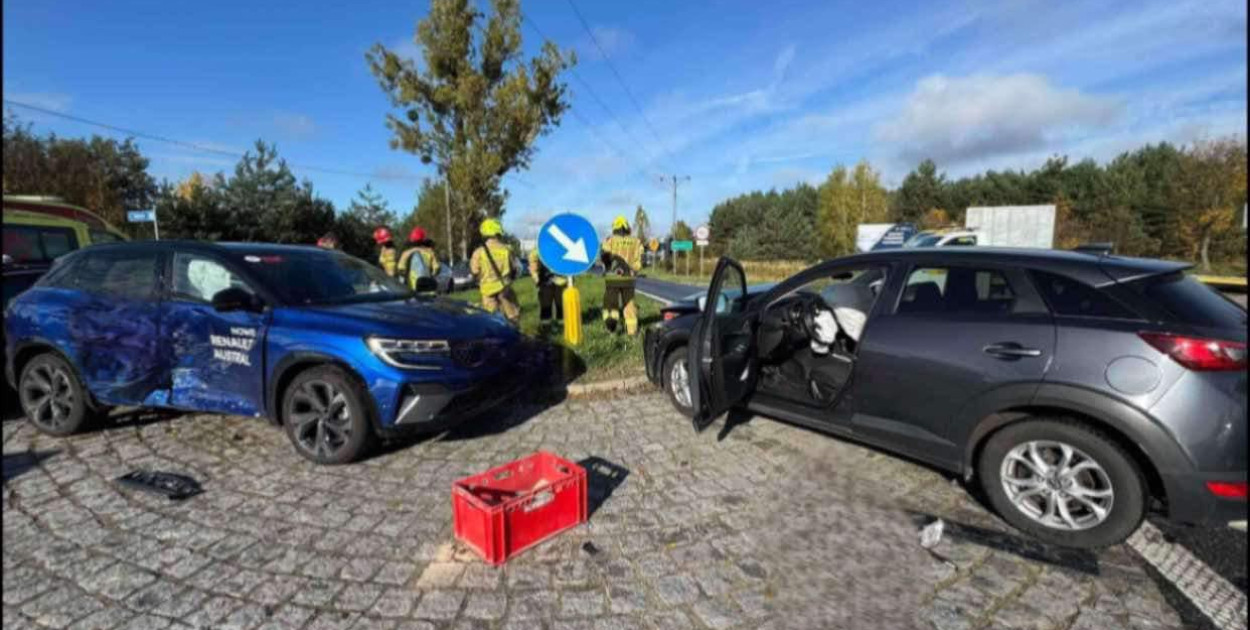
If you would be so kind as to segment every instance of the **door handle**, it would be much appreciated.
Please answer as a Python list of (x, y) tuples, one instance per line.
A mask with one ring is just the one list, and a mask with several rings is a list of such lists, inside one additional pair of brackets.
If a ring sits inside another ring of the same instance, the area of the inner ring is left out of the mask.
[(1042, 353), (1041, 349), (1029, 348), (1024, 347), (1017, 343), (1009, 342), (1009, 343), (990, 344), (982, 349), (985, 353), (998, 358), (1011, 359), (1015, 359), (1027, 357), (1040, 357)]

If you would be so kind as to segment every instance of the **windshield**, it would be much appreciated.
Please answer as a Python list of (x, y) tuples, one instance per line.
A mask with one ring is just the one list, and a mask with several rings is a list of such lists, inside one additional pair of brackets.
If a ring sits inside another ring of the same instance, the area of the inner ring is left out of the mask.
[(914, 236), (902, 245), (909, 248), (913, 247), (931, 247), (936, 245), (942, 238), (942, 234), (921, 233)]
[(403, 299), (412, 295), (402, 284), (386, 275), (382, 270), (361, 260), (345, 254), (328, 251), (284, 251), (272, 253), (237, 253), (234, 258), (247, 268), (287, 305), (308, 305)]

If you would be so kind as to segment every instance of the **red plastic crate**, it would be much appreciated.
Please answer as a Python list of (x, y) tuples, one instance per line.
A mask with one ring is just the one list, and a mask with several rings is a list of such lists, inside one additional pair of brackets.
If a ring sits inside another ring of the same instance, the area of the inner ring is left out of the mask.
[(587, 476), (585, 470), (576, 464), (545, 451), (539, 451), (529, 456), (454, 482), (452, 487), (453, 519), (455, 537), (477, 551), (490, 564), (499, 565), (524, 550), (587, 520)]

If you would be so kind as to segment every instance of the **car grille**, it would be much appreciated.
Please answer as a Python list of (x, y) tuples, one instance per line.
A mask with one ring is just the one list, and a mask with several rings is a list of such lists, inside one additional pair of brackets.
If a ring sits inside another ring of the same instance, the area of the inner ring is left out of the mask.
[(481, 340), (472, 340), (456, 341), (451, 344), (451, 358), (459, 367), (474, 368), (490, 363), (500, 362), (506, 359), (507, 349), (503, 341), (493, 339)]

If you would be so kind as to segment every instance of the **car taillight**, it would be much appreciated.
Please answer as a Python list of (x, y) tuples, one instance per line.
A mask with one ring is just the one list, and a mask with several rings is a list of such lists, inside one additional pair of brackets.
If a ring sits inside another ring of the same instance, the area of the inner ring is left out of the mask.
[(1205, 483), (1207, 488), (1212, 494), (1222, 498), (1239, 499), (1247, 499), (1247, 482), (1225, 482), (1209, 481)]
[(663, 320), (668, 321), (674, 319), (678, 317), (677, 313), (673, 311), (663, 311)]
[(1139, 336), (1154, 347), (1187, 368), (1197, 371), (1230, 371), (1247, 369), (1246, 353), (1246, 344), (1240, 342), (1153, 332), (1140, 332)]

